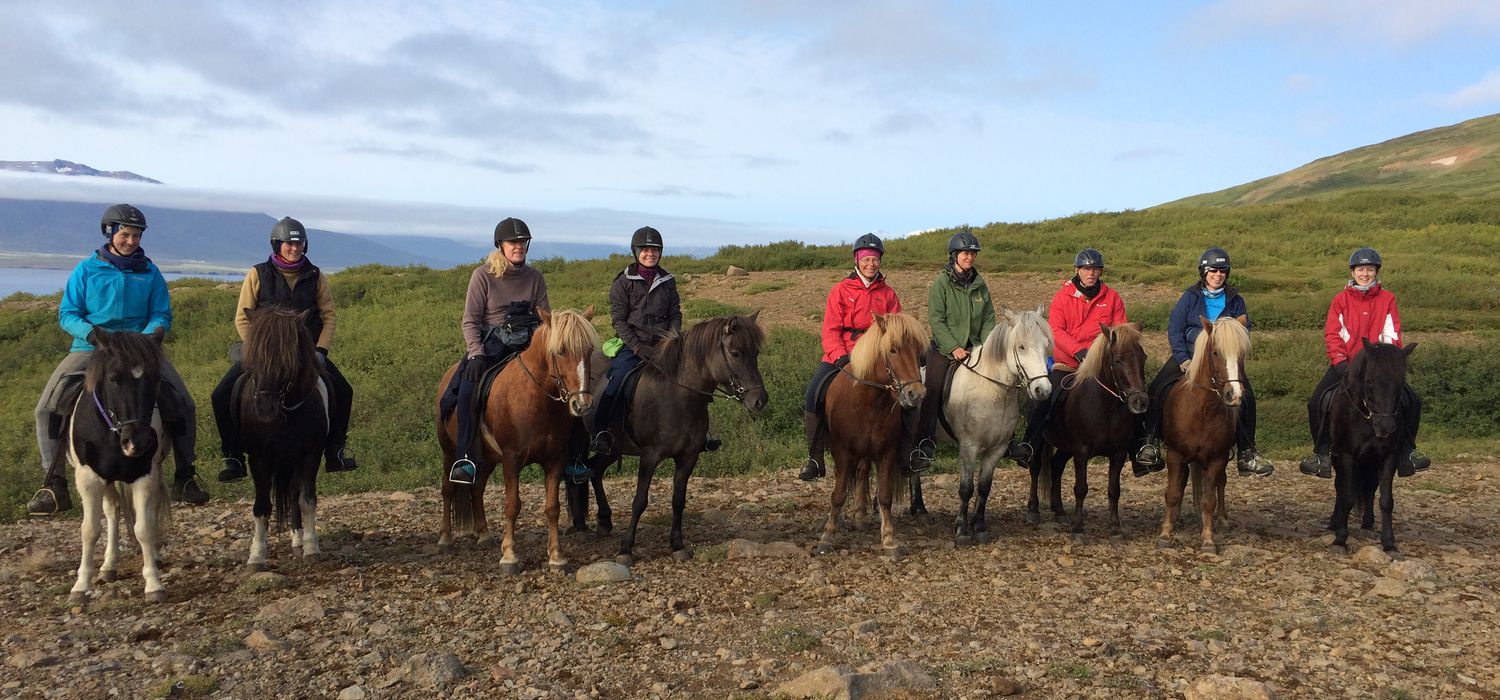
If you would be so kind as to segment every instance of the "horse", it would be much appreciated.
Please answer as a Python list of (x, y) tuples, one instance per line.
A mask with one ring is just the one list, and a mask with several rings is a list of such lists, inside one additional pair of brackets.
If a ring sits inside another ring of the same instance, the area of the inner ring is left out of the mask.
[(81, 534), (82, 550), (76, 581), (69, 594), (69, 604), (84, 605), (93, 586), (90, 575), (94, 564), (101, 511), (105, 522), (105, 554), (97, 576), (103, 581), (115, 580), (119, 548), (119, 528), (122, 515), (132, 521), (134, 535), (141, 548), (145, 600), (155, 603), (165, 602), (167, 595), (159, 576), (160, 541), (171, 521), (169, 492), (160, 467), (171, 445), (156, 406), (162, 381), (161, 329), (150, 335), (128, 332), (112, 332), (95, 325), (86, 338), (95, 349), (86, 366), (83, 390), (64, 426), (66, 457), (73, 466), (82, 508)]
[(1399, 559), (1393, 528), (1393, 477), (1406, 445), (1406, 407), (1401, 398), (1406, 382), (1408, 356), (1417, 346), (1416, 342), (1400, 347), (1384, 343), (1372, 343), (1365, 338), (1362, 351), (1355, 355), (1338, 390), (1333, 393), (1330, 408), (1331, 459), (1335, 472), (1336, 501), (1329, 525), (1336, 535), (1329, 547), (1331, 553), (1348, 554), (1347, 538), (1349, 514), (1357, 499), (1363, 506), (1363, 526), (1369, 528), (1373, 526), (1375, 492), (1379, 489), (1381, 512), (1381, 543), (1384, 551)]
[(516, 520), (520, 510), (519, 480), (522, 467), (538, 462), (544, 471), (546, 495), (544, 508), (549, 530), (548, 565), (560, 571), (568, 564), (559, 547), (559, 482), (569, 455), (574, 420), (587, 414), (595, 401), (588, 380), (599, 339), (590, 321), (593, 307), (582, 313), (570, 310), (552, 312), (537, 310), (542, 323), (535, 329), (529, 345), (493, 376), (474, 447), (469, 453), (480, 455), (475, 484), (458, 484), (449, 480), (447, 466), (454, 462), (456, 450), (456, 411), (445, 420), (441, 408), (442, 396), (459, 366), (457, 362), (446, 370), (438, 386), (437, 433), (444, 459), (442, 484), (443, 512), (438, 546), (451, 549), (455, 520), (460, 530), (473, 530), (480, 545), (493, 541), (484, 510), (484, 487), (497, 464), (502, 465), (506, 520), (502, 543), (501, 573), (511, 576), (520, 572), (520, 563), (515, 551)]
[(767, 338), (757, 319), (758, 313), (747, 316), (721, 316), (700, 321), (683, 334), (670, 334), (659, 347), (655, 358), (645, 363), (613, 453), (600, 453), (590, 459), (590, 482), (568, 485), (569, 505), (575, 530), (584, 530), (589, 484), (597, 497), (599, 530), (606, 533), (612, 528), (611, 513), (602, 483), (605, 468), (621, 455), (638, 455), (637, 482), (629, 529), (622, 537), (615, 560), (628, 566), (634, 562), (633, 550), (639, 521), (647, 505), (650, 483), (659, 463), (670, 457), (674, 462), (671, 529), (668, 540), (675, 560), (691, 559), (692, 551), (684, 546), (682, 527), (688, 480), (705, 445), (709, 424), (708, 405), (722, 387), (753, 415), (764, 409), (769, 399), (758, 365), (758, 356)]
[(866, 491), (872, 465), (876, 466), (878, 511), (880, 515), (881, 544), (884, 555), (894, 557), (900, 552), (894, 533), (890, 503), (900, 486), (907, 463), (900, 447), (904, 444), (902, 410), (918, 410), (926, 391), (920, 376), (920, 358), (931, 340), (926, 326), (905, 313), (874, 314), (872, 326), (856, 341), (848, 364), (830, 384), (825, 403), (827, 442), (836, 466), (830, 512), (815, 550), (819, 554), (830, 553), (850, 484), (855, 485), (857, 509), (856, 526), (862, 526), (868, 503)]
[(1061, 477), (1068, 458), (1073, 457), (1075, 507), (1072, 519), (1072, 540), (1082, 544), (1085, 518), (1084, 500), (1088, 491), (1087, 464), (1092, 456), (1107, 456), (1110, 461), (1109, 483), (1110, 535), (1112, 543), (1120, 540), (1118, 509), (1121, 469), (1135, 441), (1137, 417), (1146, 412), (1149, 402), (1144, 379), (1145, 353), (1141, 345), (1141, 333), (1138, 324), (1101, 325), (1101, 332), (1094, 340), (1077, 370), (1061, 382), (1064, 393), (1057, 399), (1060, 404), (1054, 407), (1055, 417), (1049, 421), (1031, 469), (1032, 487), (1028, 502), (1026, 520), (1033, 524), (1040, 522), (1038, 488), (1042, 470), (1049, 466), (1048, 450), (1055, 447), (1055, 454), (1050, 456), (1049, 485), (1052, 511), (1060, 521), (1067, 516), (1061, 502)]
[[(961, 546), (989, 542), (985, 513), (995, 466), (1005, 454), (1020, 415), (1022, 396), (1043, 401), (1053, 390), (1045, 362), (1052, 352), (1053, 339), (1050, 327), (1040, 308), (1019, 313), (1007, 309), (986, 340), (959, 365), (944, 399), (942, 433), (958, 443), (961, 474), (959, 485), (960, 507), (955, 529), (955, 543)], [(921, 497), (920, 472), (910, 475), (912, 513), (926, 512)], [(978, 499), (971, 517), (969, 507), (974, 494), (976, 470), (978, 474)], [(942, 371), (931, 366), (927, 371)]]
[(255, 522), (246, 569), (259, 572), (267, 569), (268, 525), (273, 512), (278, 529), (290, 527), (291, 547), (308, 560), (321, 555), (316, 527), (316, 480), (329, 429), (329, 390), (320, 374), (314, 342), (304, 322), (308, 312), (276, 306), (244, 310), (249, 321), (243, 348), (244, 379), (238, 398), (238, 423), (255, 489), (255, 500), (252, 511)]
[(1174, 384), (1164, 398), (1162, 432), (1166, 453), (1167, 477), (1165, 491), (1166, 510), (1157, 543), (1159, 548), (1171, 547), (1174, 526), (1179, 516), (1185, 486), (1191, 473), (1194, 496), (1201, 508), (1201, 550), (1212, 553), (1218, 552), (1214, 537), (1214, 524), (1227, 525), (1228, 519), (1224, 498), (1226, 466), (1236, 439), (1239, 406), (1244, 394), (1244, 360), (1250, 350), (1250, 338), (1242, 316), (1235, 318), (1225, 317), (1211, 323), (1204, 317), (1199, 317), (1203, 330), (1196, 338), (1192, 356), (1182, 379)]

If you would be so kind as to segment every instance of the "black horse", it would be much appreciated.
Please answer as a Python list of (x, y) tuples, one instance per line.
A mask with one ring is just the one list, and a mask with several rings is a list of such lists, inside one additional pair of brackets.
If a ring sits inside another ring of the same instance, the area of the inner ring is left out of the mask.
[(586, 529), (588, 489), (591, 482), (597, 500), (599, 530), (609, 532), (613, 522), (602, 481), (604, 469), (623, 454), (639, 456), (636, 491), (629, 530), (622, 536), (616, 560), (630, 565), (638, 523), (647, 505), (650, 482), (659, 463), (670, 457), (674, 463), (672, 523), (669, 539), (674, 558), (689, 559), (692, 552), (684, 546), (682, 527), (688, 480), (706, 443), (709, 422), (708, 406), (721, 386), (730, 397), (741, 401), (751, 413), (758, 413), (769, 401), (758, 366), (758, 356), (766, 338), (756, 316), (725, 316), (703, 320), (682, 334), (669, 336), (660, 347), (656, 359), (642, 367), (639, 383), (626, 413), (625, 424), (614, 453), (599, 453), (589, 460), (590, 482), (568, 485), (568, 503), (575, 531)]
[(1392, 518), (1394, 503), (1392, 487), (1397, 466), (1413, 437), (1409, 421), (1411, 408), (1402, 398), (1406, 384), (1407, 358), (1417, 345), (1413, 343), (1403, 348), (1384, 343), (1376, 344), (1364, 339), (1363, 350), (1350, 361), (1348, 371), (1330, 402), (1331, 459), (1335, 472), (1336, 502), (1328, 527), (1336, 533), (1329, 551), (1347, 555), (1348, 517), (1357, 499), (1363, 506), (1363, 527), (1373, 528), (1375, 491), (1379, 488), (1382, 515), (1381, 542), (1385, 552), (1397, 555)]

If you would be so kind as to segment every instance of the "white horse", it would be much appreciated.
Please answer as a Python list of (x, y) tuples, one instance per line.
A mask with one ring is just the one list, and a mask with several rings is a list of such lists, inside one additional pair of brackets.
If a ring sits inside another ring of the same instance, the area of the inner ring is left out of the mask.
[[(955, 543), (962, 545), (989, 542), (985, 512), (996, 464), (1006, 453), (1020, 415), (1023, 395), (1035, 400), (1047, 398), (1053, 387), (1048, 376), (1047, 359), (1052, 353), (1053, 339), (1049, 324), (1039, 308), (1022, 312), (1003, 310), (998, 323), (980, 347), (976, 348), (957, 370), (945, 396), (939, 435), (958, 444), (961, 473), (959, 485), (960, 510), (956, 520)], [(913, 473), (912, 482), (914, 508), (921, 497), (918, 476)], [(978, 502), (970, 516), (970, 502), (974, 494), (976, 469), (978, 473)]]

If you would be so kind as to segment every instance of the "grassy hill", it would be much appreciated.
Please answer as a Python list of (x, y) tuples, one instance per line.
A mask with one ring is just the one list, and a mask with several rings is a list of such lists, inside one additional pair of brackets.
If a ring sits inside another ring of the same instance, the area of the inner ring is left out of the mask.
[(1500, 195), (1500, 115), (1490, 115), (1457, 124), (1419, 132), (1323, 158), (1287, 172), (1223, 190), (1193, 196), (1168, 203), (1162, 206), (1239, 206), (1333, 196), (1359, 189), (1375, 189), (1408, 192), (1439, 193), (1483, 197)]
[[(1254, 356), (1249, 367), (1260, 402), (1260, 447), (1279, 459), (1291, 460), (1307, 447), (1304, 401), (1324, 369), (1320, 332), (1329, 299), (1343, 284), (1348, 252), (1362, 245), (1375, 245), (1387, 259), (1384, 280), (1399, 295), (1406, 328), (1423, 345), (1413, 356), (1413, 383), (1426, 398), (1422, 444), (1439, 459), (1500, 453), (1500, 432), (1492, 408), (1500, 403), (1500, 353), (1500, 291), (1493, 275), (1473, 264), (1473, 253), (1500, 239), (1500, 199), (1465, 199), (1450, 195), (1376, 192), (1281, 204), (1218, 208), (1172, 207), (1130, 212), (1088, 214), (1029, 224), (996, 224), (975, 229), (984, 245), (979, 267), (988, 274), (1056, 280), (1070, 269), (1073, 253), (1086, 245), (1101, 248), (1108, 260), (1108, 281), (1170, 292), (1193, 281), (1196, 258), (1208, 245), (1225, 245), (1237, 264), (1230, 282), (1245, 292), (1256, 324)], [(351, 442), (364, 467), (355, 473), (324, 479), (320, 489), (352, 491), (436, 484), (440, 460), (432, 429), (432, 397), (440, 372), (461, 353), (458, 324), (469, 267), (436, 270), (420, 267), (362, 266), (340, 272), (330, 279), (341, 317), (333, 355), (357, 391)], [(38, 393), (68, 345), (47, 299), (16, 293), (0, 306), (0, 521), (18, 518), (40, 475), (30, 416)], [(714, 431), (727, 438), (726, 450), (699, 463), (705, 473), (738, 473), (790, 468), (802, 446), (800, 408), (802, 390), (819, 354), (814, 333), (774, 326), (761, 365), (772, 398), (768, 410), (753, 419), (732, 401), (713, 404)], [(207, 396), (227, 366), (224, 350), (234, 337), (231, 320), (237, 289), (196, 279), (171, 283), (177, 321), (166, 348), (199, 403), (200, 463), (211, 476), (219, 456)], [(728, 264), (754, 270), (823, 270), (808, 275), (807, 297), (822, 298), (830, 271), (849, 267), (848, 248), (787, 243), (729, 248), (705, 260), (667, 257), (665, 264), (678, 275), (721, 275)], [(619, 255), (606, 261), (539, 260), (557, 308), (607, 307), (607, 285), (627, 259)], [(935, 273), (945, 261), (946, 230), (888, 242), (886, 266)], [(694, 296), (686, 284), (685, 313), (691, 319), (757, 308), (752, 288), (734, 306)], [(1171, 303), (1139, 303), (1126, 298), (1131, 317), (1159, 337)], [(250, 487), (212, 484), (215, 495), (244, 496)], [(1287, 461), (1276, 478), (1301, 479)], [(926, 289), (899, 289), (904, 299), (924, 295)], [(1147, 371), (1154, 373), (1164, 358), (1151, 357)], [(1047, 299), (1020, 299), (1018, 306), (1035, 306)], [(607, 329), (606, 312), (594, 321)]]

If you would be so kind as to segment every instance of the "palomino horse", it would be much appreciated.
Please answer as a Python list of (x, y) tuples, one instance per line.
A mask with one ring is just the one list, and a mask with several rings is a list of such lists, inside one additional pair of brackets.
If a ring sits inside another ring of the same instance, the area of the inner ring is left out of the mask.
[(151, 335), (127, 332), (112, 333), (96, 325), (86, 338), (96, 348), (87, 364), (83, 390), (63, 430), (67, 460), (73, 465), (82, 507), (81, 535), (82, 553), (76, 581), (68, 597), (71, 604), (85, 604), (92, 587), (91, 572), (95, 558), (101, 508), (105, 523), (105, 556), (98, 573), (100, 581), (116, 579), (121, 513), (133, 521), (134, 535), (141, 548), (145, 598), (151, 602), (164, 602), (167, 596), (159, 576), (159, 542), (170, 522), (169, 494), (160, 467), (170, 445), (156, 407), (161, 380), (161, 330)]
[(833, 380), (828, 389), (825, 405), (828, 444), (836, 466), (830, 513), (815, 551), (830, 554), (849, 486), (856, 486), (857, 524), (862, 526), (868, 499), (865, 493), (872, 465), (877, 465), (877, 494), (882, 546), (885, 555), (894, 556), (899, 552), (892, 521), (891, 502), (903, 478), (907, 460), (899, 448), (903, 443), (902, 410), (918, 410), (925, 392), (920, 376), (920, 357), (931, 340), (926, 326), (903, 313), (875, 314), (871, 326), (854, 345), (848, 365)]
[(1330, 410), (1331, 459), (1335, 472), (1336, 501), (1329, 526), (1336, 536), (1329, 549), (1332, 553), (1347, 554), (1348, 517), (1357, 500), (1363, 507), (1363, 523), (1366, 528), (1373, 526), (1374, 498), (1377, 488), (1380, 492), (1382, 549), (1399, 558), (1393, 530), (1393, 478), (1398, 462), (1410, 448), (1407, 421), (1409, 407), (1402, 399), (1407, 373), (1407, 358), (1416, 347), (1415, 343), (1400, 347), (1384, 343), (1376, 344), (1365, 339), (1362, 350), (1352, 359), (1339, 389), (1333, 393)]
[[(1145, 354), (1138, 324), (1125, 324), (1109, 327), (1101, 324), (1101, 333), (1095, 338), (1078, 370), (1062, 382), (1063, 393), (1045, 432), (1046, 441), (1040, 446), (1032, 467), (1032, 488), (1028, 503), (1027, 522), (1040, 523), (1038, 511), (1038, 484), (1042, 470), (1048, 468), (1052, 512), (1060, 519), (1067, 516), (1061, 502), (1061, 475), (1069, 457), (1073, 458), (1075, 507), (1072, 519), (1072, 538), (1082, 543), (1085, 519), (1085, 498), (1088, 491), (1087, 464), (1092, 456), (1107, 456), (1110, 461), (1109, 482), (1110, 534), (1112, 541), (1120, 538), (1118, 507), (1120, 492), (1120, 473), (1129, 451), (1134, 445), (1138, 416), (1146, 412), (1150, 398), (1145, 390), (1144, 371)], [(1049, 446), (1057, 450), (1048, 461)]]
[[(647, 505), (650, 483), (659, 463), (670, 457), (674, 463), (671, 527), (669, 541), (674, 559), (690, 559), (692, 551), (684, 546), (682, 524), (687, 495), (687, 484), (705, 444), (709, 426), (709, 404), (721, 387), (728, 397), (742, 402), (748, 411), (756, 414), (768, 404), (768, 395), (758, 367), (758, 356), (766, 338), (755, 316), (726, 316), (702, 320), (680, 336), (673, 334), (659, 346), (657, 356), (642, 367), (639, 382), (625, 416), (625, 426), (615, 444), (617, 454), (599, 453), (590, 461), (590, 479), (597, 499), (600, 530), (608, 532), (612, 520), (602, 481), (605, 468), (622, 454), (638, 456), (637, 482), (629, 530), (622, 536), (616, 560), (631, 565), (638, 523)], [(589, 483), (567, 485), (575, 530), (584, 530)]]
[(244, 382), (238, 399), (239, 427), (256, 491), (253, 511), (255, 526), (246, 567), (257, 571), (266, 569), (268, 521), (274, 512), (278, 528), (290, 526), (292, 549), (300, 549), (304, 559), (320, 555), (316, 524), (316, 478), (328, 431), (328, 390), (320, 378), (314, 345), (305, 323), (306, 311), (298, 312), (279, 307), (246, 310), (249, 324), (243, 349)]
[(1224, 500), (1225, 468), (1236, 439), (1239, 406), (1244, 394), (1244, 360), (1250, 350), (1250, 339), (1242, 318), (1221, 318), (1212, 323), (1200, 316), (1203, 331), (1195, 339), (1193, 354), (1183, 377), (1168, 392), (1164, 400), (1162, 435), (1166, 449), (1167, 481), (1165, 491), (1166, 510), (1158, 540), (1158, 547), (1170, 547), (1190, 469), (1194, 496), (1198, 500), (1202, 516), (1202, 550), (1217, 553), (1214, 537), (1214, 524), (1227, 525), (1228, 518)]
[[(943, 405), (943, 433), (958, 443), (961, 474), (959, 485), (960, 509), (956, 522), (955, 543), (962, 545), (989, 542), (985, 512), (996, 464), (1004, 456), (1020, 415), (1023, 395), (1035, 400), (1045, 399), (1053, 389), (1047, 370), (1047, 359), (1052, 352), (1053, 339), (1049, 324), (1039, 308), (1019, 313), (1004, 309), (1001, 319), (985, 340), (960, 366), (954, 375)], [(919, 512), (917, 505), (921, 501), (920, 474), (914, 473), (911, 478), (913, 512)], [(978, 498), (971, 517), (969, 506), (974, 495), (976, 470), (978, 474)], [(929, 367), (928, 372), (942, 371), (941, 367)]]
[[(481, 455), (474, 485), (450, 482), (447, 467), (455, 458), (456, 413), (443, 421), (439, 406), (437, 432), (444, 459), (443, 496), (444, 504), (439, 546), (450, 547), (455, 519), (461, 530), (473, 529), (481, 545), (492, 541), (484, 511), (484, 486), (497, 464), (502, 464), (506, 521), (502, 543), (501, 572), (508, 575), (519, 573), (520, 563), (515, 551), (515, 528), (520, 509), (519, 482), (521, 468), (536, 462), (543, 467), (546, 493), (545, 510), (549, 532), (548, 565), (559, 570), (567, 563), (560, 550), (558, 524), (560, 510), (558, 496), (560, 478), (570, 452), (569, 445), (574, 419), (587, 414), (594, 401), (588, 382), (592, 360), (600, 342), (590, 320), (592, 313), (567, 310), (550, 313), (539, 309), (541, 325), (536, 328), (529, 345), (496, 374), (484, 408), (479, 433), (469, 453)], [(438, 386), (439, 402), (458, 366), (457, 362), (447, 370)]]

